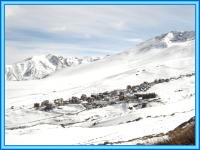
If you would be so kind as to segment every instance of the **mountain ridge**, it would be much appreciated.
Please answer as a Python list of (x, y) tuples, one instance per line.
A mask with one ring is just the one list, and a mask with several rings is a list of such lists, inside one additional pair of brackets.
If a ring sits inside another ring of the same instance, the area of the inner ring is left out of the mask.
[(166, 33), (165, 33), (150, 39), (138, 44), (137, 46), (139, 47), (141, 51), (146, 51), (153, 48), (166, 48), (178, 43), (180, 43), (194, 40), (195, 38), (195, 32), (193, 31), (184, 31), (180, 32), (176, 31), (171, 31)]
[(25, 80), (29, 80), (40, 79), (44, 78), (54, 72), (63, 68), (71, 67), (79, 65), (93, 62), (102, 59), (99, 57), (93, 57), (89, 56), (81, 57), (68, 57), (64, 58), (63, 56), (58, 56), (50, 54), (46, 54), (48, 55), (41, 55), (29, 57), (21, 61), (19, 61), (11, 65), (6, 65), (5, 70), (5, 79), (8, 80), (16, 81)]

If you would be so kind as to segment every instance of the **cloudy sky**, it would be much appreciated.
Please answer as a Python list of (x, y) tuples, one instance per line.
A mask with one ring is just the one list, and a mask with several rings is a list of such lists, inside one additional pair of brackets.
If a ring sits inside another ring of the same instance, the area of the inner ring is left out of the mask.
[(69, 56), (103, 55), (116, 53), (133, 47), (140, 42), (160, 34), (172, 31), (177, 31), (194, 30), (195, 22), (195, 10), (194, 6), (178, 5), (155, 5), (157, 6), (149, 5), (101, 5), (97, 6), (93, 5), (47, 5), (49, 6), (41, 5), (7, 5), (5, 9), (6, 45), (5, 53), (6, 55), (6, 64), (10, 64), (30, 56), (50, 53), (58, 55)]

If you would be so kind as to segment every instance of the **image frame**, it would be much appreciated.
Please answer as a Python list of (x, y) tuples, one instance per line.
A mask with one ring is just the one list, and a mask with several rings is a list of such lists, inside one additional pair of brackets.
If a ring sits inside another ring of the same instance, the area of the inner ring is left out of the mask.
[[(194, 0), (190, 1), (154, 1), (136, 1), (132, 0), (128, 1), (119, 1), (115, 0), (111, 1), (48, 1), (43, 0), (39, 1), (24, 1), (20, 0), (12, 1), (7, 0), (1, 2), (1, 51), (0, 55), (1, 71), (1, 105), (0, 109), (1, 121), (1, 128), (0, 139), (1, 145), (0, 149), (200, 149), (199, 142), (199, 125), (200, 127), (199, 120), (199, 1)], [(5, 145), (5, 7), (8, 5), (194, 5), (195, 7), (195, 145)]]

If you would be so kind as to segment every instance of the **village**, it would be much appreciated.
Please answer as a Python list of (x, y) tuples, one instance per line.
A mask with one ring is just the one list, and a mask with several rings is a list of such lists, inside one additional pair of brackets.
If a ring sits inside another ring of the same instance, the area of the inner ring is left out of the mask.
[(177, 77), (173, 77), (165, 79), (157, 79), (152, 82), (144, 82), (139, 85), (135, 85), (133, 86), (129, 85), (124, 89), (119, 89), (111, 91), (110, 92), (106, 91), (102, 93), (94, 93), (89, 96), (85, 95), (87, 94), (82, 94), (80, 98), (74, 96), (66, 100), (62, 98), (56, 99), (52, 102), (48, 101), (50, 100), (45, 100), (40, 103), (34, 103), (33, 107), (37, 110), (44, 111), (50, 111), (54, 109), (54, 108), (58, 108), (58, 110), (60, 106), (64, 106), (70, 104), (80, 104), (84, 106), (86, 110), (91, 109), (100, 108), (105, 107), (109, 105), (131, 102), (135, 104), (133, 106), (128, 108), (128, 109), (132, 110), (134, 106), (134, 108), (138, 109), (147, 107), (148, 103), (151, 102), (159, 102), (161, 103), (159, 96), (155, 93), (147, 93), (148, 90), (153, 86), (160, 83), (172, 81), (170, 80), (177, 80), (184, 77), (189, 77), (194, 75), (194, 73), (191, 74), (181, 75)]

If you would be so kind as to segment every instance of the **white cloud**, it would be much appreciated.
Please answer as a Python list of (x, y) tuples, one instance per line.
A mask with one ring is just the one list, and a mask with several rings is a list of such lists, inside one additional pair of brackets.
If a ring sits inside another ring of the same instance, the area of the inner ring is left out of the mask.
[(138, 43), (143, 42), (143, 40), (139, 38), (132, 38), (128, 39), (125, 39), (125, 41), (133, 42)]

